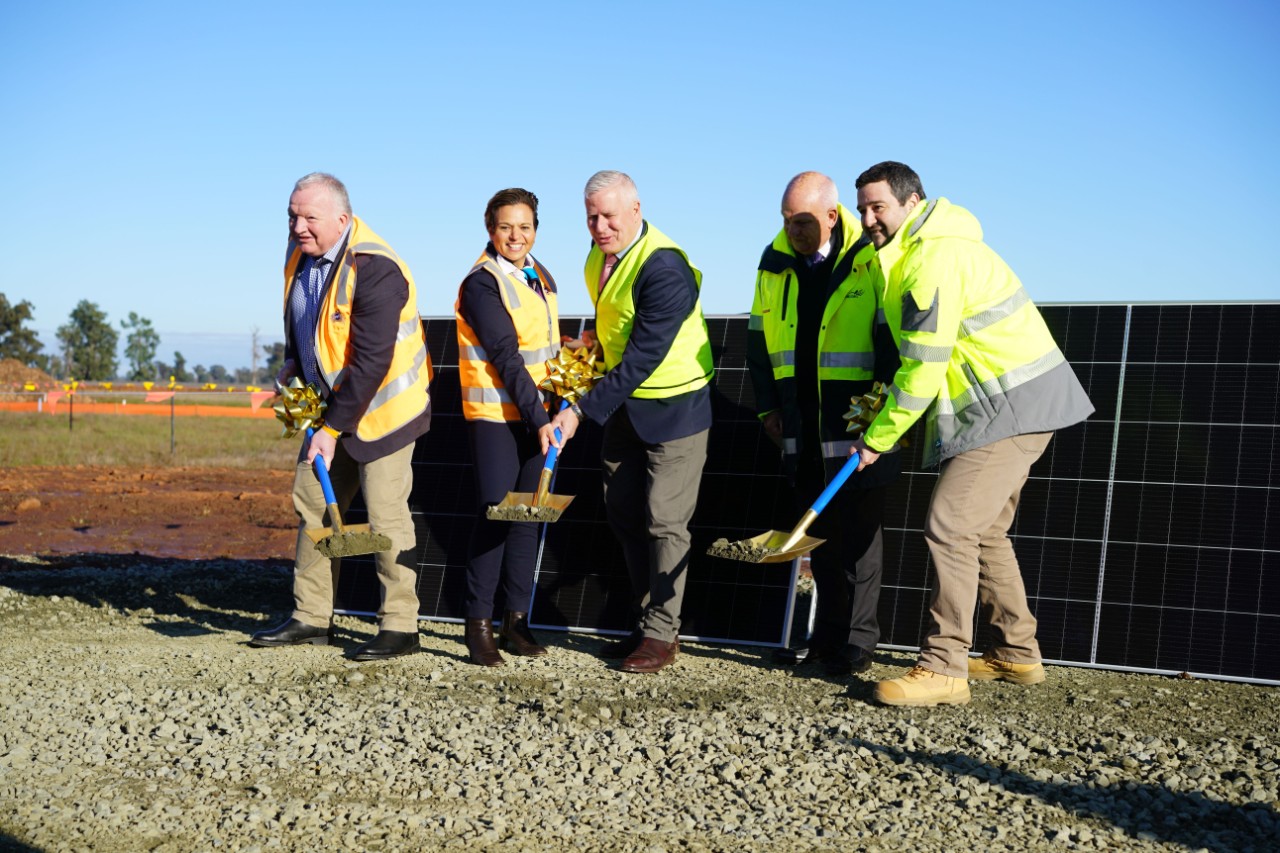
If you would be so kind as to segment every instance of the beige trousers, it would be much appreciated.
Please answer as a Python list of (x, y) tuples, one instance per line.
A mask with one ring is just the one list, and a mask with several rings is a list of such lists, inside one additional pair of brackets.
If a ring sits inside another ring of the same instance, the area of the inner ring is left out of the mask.
[(1030, 468), (1047, 447), (1053, 433), (1018, 435), (961, 454), (944, 462), (932, 496), (924, 531), (935, 571), (930, 603), (931, 626), (923, 641), (918, 663), (931, 671), (953, 677), (967, 677), (967, 656), (972, 646), (975, 602), (979, 602), (989, 614), (993, 635), (992, 653), (999, 659), (1017, 663), (1039, 663), (1041, 653), (1035, 637), (1036, 621), (1028, 608), (1024, 584), (1008, 533)]
[[(330, 472), (331, 482), (343, 518), (358, 488), (364, 497), (371, 529), (392, 539), (392, 550), (375, 554), (376, 569), (381, 586), (381, 605), (377, 614), (381, 631), (416, 632), (418, 614), (416, 533), (407, 503), (413, 480), (411, 464), (414, 447), (412, 443), (392, 454), (363, 464), (353, 461), (339, 441)], [(296, 549), (294, 579), (295, 610), (292, 618), (316, 627), (328, 627), (332, 619), (334, 588), (342, 560), (321, 556), (305, 532), (309, 528), (329, 526), (323, 492), (311, 465), (301, 456), (295, 471), (293, 503), (300, 522)]]

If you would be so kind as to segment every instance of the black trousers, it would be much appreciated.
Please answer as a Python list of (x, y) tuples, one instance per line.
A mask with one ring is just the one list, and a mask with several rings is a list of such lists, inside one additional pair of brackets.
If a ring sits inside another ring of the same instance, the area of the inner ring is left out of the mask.
[[(809, 648), (827, 650), (838, 649), (848, 644), (868, 652), (873, 651), (881, 638), (877, 613), (883, 569), (883, 524), (886, 490), (883, 486), (855, 490), (847, 482), (809, 528), (810, 535), (826, 539), (825, 543), (811, 552), (810, 563), (817, 595), (815, 622)], [(820, 461), (810, 459), (808, 464), (802, 464), (795, 481), (795, 490), (800, 512), (807, 510), (826, 485)]]
[(536, 492), (544, 460), (537, 434), (531, 433), (523, 423), (499, 423), (483, 421), (468, 421), (478, 501), (477, 511), (468, 550), (465, 609), (467, 618), (490, 618), (495, 616), (495, 597), (501, 583), (505, 610), (528, 611), (541, 523), (494, 521), (485, 517), (486, 508), (501, 501), (509, 491)]

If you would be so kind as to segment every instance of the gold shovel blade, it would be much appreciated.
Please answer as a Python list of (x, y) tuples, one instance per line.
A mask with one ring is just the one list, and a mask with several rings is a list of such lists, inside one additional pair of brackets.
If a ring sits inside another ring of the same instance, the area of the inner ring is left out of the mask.
[(552, 523), (558, 520), (563, 512), (575, 497), (548, 494), (538, 506), (534, 505), (535, 493), (523, 493), (509, 492), (502, 501), (486, 509), (486, 517), (492, 520), (528, 522), (545, 522)]
[(708, 555), (752, 563), (772, 563), (789, 562), (824, 543), (824, 539), (807, 536), (802, 536), (784, 550), (780, 550), (792, 535), (792, 531), (781, 531), (773, 530), (757, 536), (735, 542), (720, 539), (707, 550)]

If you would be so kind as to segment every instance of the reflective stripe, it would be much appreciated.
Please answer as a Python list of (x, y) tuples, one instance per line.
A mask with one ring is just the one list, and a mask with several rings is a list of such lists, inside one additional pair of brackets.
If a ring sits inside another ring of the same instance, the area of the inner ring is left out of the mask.
[(825, 458), (840, 458), (849, 456), (854, 443), (852, 440), (841, 440), (839, 441), (830, 441), (822, 442), (822, 453)]
[(754, 314), (749, 315), (748, 328), (749, 331), (758, 331), (763, 330), (764, 326), (763, 316)]
[(1017, 291), (1005, 300), (965, 319), (960, 324), (960, 337), (966, 337), (976, 333), (1010, 316), (1030, 302), (1030, 298), (1024, 288), (1020, 287)]
[(887, 319), (883, 308), (877, 308), (875, 316), (875, 323), (878, 325), (883, 325), (887, 324)]
[(912, 237), (919, 231), (933, 211), (937, 203), (937, 199), (933, 199), (928, 201), (927, 205), (924, 211), (913, 223), (909, 229), (907, 236)]
[(350, 251), (358, 253), (379, 255), (387, 258), (395, 262), (399, 265), (403, 265), (397, 254), (388, 246), (381, 243), (371, 242), (363, 242), (350, 247)]
[(783, 450), (786, 455), (794, 455), (798, 453), (798, 443), (796, 438), (783, 438)]
[(899, 343), (899, 356), (923, 362), (945, 363), (949, 361), (954, 347), (934, 346), (917, 343), (904, 338)]
[(902, 408), (914, 411), (922, 411), (926, 409), (933, 400), (932, 398), (927, 399), (913, 396), (904, 392), (894, 383), (889, 389), (889, 393), (892, 394), (895, 400)]
[(953, 414), (967, 409), (981, 398), (999, 398), (1009, 391), (1046, 373), (1065, 362), (1065, 356), (1057, 347), (1032, 362), (1012, 369), (1001, 376), (990, 379), (968, 389), (957, 397), (949, 399), (943, 398), (938, 399), (938, 414)]
[(389, 381), (375, 394), (366, 410), (366, 414), (374, 411), (397, 395), (407, 390), (417, 383), (421, 369), (426, 362), (427, 352), (425, 346), (418, 350), (407, 370), (395, 378)]
[(775, 368), (785, 366), (794, 366), (794, 350), (786, 350), (788, 351), (770, 352), (769, 354), (771, 365)]
[(413, 316), (401, 323), (398, 329), (396, 341), (399, 342), (416, 335), (420, 335), (420, 321), (417, 316)]
[(504, 274), (498, 278), (498, 286), (505, 291), (504, 298), (507, 304), (514, 307), (522, 304), (519, 293), (516, 288), (510, 276)]
[(484, 388), (466, 387), (462, 389), (462, 399), (468, 402), (492, 404), (511, 404), (512, 401), (505, 388)]
[[(520, 350), (519, 352), (524, 366), (538, 365), (554, 357), (555, 351), (553, 347), (546, 347), (533, 350)], [(481, 345), (466, 345), (459, 348), (459, 359), (464, 360), (485, 362), (489, 361), (486, 350)]]
[(322, 371), (323, 376), (330, 389), (336, 389), (340, 383), (346, 371), (345, 366), (335, 371), (330, 372)]
[(874, 369), (875, 363), (874, 353), (864, 352), (821, 352), (819, 360), (819, 367), (842, 368), (855, 368)]

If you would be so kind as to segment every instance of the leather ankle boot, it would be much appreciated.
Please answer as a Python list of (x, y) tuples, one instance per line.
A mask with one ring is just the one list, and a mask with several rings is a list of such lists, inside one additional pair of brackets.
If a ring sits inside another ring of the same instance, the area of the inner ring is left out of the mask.
[(492, 627), (492, 620), (487, 618), (467, 618), (465, 624), (465, 638), (470, 660), (476, 664), (489, 667), (502, 666), (505, 662), (498, 650)]
[(501, 648), (520, 656), (539, 656), (548, 654), (548, 650), (537, 642), (528, 625), (526, 612), (506, 611), (503, 617), (501, 632)]

